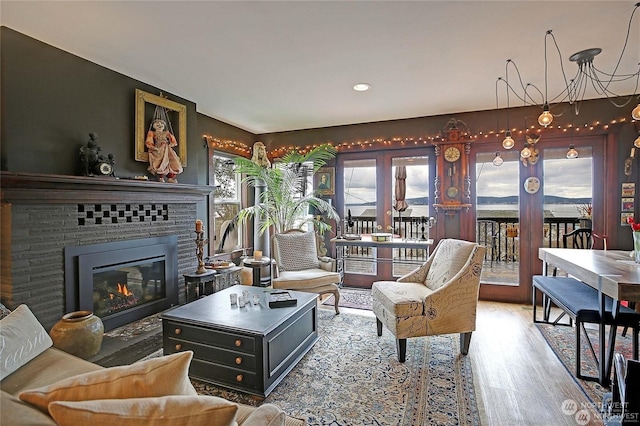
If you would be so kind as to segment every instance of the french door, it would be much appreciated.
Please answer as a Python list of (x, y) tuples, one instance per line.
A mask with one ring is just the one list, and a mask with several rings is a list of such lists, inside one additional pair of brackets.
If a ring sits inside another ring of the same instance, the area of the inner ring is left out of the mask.
[[(380, 232), (392, 234), (394, 239), (415, 239), (428, 238), (429, 212), (429, 193), (434, 176), (434, 167), (430, 167), (433, 148), (417, 148), (396, 150), (374, 153), (353, 153), (341, 154), (337, 157), (336, 188), (337, 211), (343, 219), (341, 226), (343, 234), (358, 234), (363, 235)], [(393, 280), (414, 268), (426, 259), (426, 251), (348, 246), (343, 249), (344, 286), (370, 288), (373, 282), (379, 280)], [(407, 172), (404, 181), (404, 197), (408, 205), (404, 211), (396, 201), (396, 175), (401, 167)]]
[[(528, 302), (531, 296), (531, 276), (541, 273), (542, 267), (537, 255), (540, 247), (557, 247), (562, 235), (579, 226), (580, 207), (588, 204), (593, 206), (593, 226), (595, 230), (604, 229), (610, 215), (611, 206), (606, 206), (603, 186), (595, 183), (606, 181), (605, 166), (605, 136), (591, 136), (578, 138), (549, 138), (538, 144), (538, 158), (534, 164), (522, 162), (519, 151), (504, 151), (500, 145), (479, 145), (472, 148), (472, 166), (476, 171), (476, 178), (472, 190), (476, 218), (475, 235), (467, 235), (465, 239), (474, 239), (487, 247), (481, 282), (480, 297), (497, 300)], [(567, 151), (572, 143), (578, 151), (578, 158), (567, 158)], [(502, 161), (492, 161), (498, 153)]]

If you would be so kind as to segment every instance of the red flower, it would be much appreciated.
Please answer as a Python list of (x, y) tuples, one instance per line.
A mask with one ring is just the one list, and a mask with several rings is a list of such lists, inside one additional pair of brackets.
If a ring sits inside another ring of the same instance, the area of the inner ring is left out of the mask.
[(627, 220), (628, 223), (631, 227), (633, 231), (640, 231), (640, 223), (635, 223), (634, 219), (631, 217), (630, 216)]

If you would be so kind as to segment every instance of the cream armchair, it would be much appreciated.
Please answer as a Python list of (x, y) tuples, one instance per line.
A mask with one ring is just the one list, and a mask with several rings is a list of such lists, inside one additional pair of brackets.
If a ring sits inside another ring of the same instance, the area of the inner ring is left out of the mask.
[(334, 294), (336, 315), (340, 313), (338, 305), (340, 297), (338, 285), (341, 279), (336, 267), (336, 260), (325, 256), (318, 256), (319, 244), (316, 233), (293, 229), (279, 234), (275, 234), (271, 237), (272, 251), (272, 256), (274, 260), (274, 271), (272, 281), (273, 288), (285, 289), (323, 294), (330, 293)]
[(406, 339), (412, 337), (460, 333), (460, 348), (463, 355), (468, 353), (472, 333), (476, 325), (476, 312), (480, 279), (485, 248), (475, 243), (451, 239), (442, 239), (427, 261), (420, 267), (395, 281), (376, 281), (372, 285), (373, 308), (376, 318), (378, 336), (382, 335), (383, 324), (395, 335), (399, 362), (404, 362), (406, 355)]

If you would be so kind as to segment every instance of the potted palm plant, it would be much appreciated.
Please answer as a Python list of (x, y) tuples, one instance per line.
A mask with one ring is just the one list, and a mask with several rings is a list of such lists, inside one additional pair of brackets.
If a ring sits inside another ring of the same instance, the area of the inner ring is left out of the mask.
[(328, 201), (316, 196), (316, 192), (307, 190), (307, 178), (312, 176), (331, 159), (335, 157), (337, 150), (328, 143), (315, 148), (303, 155), (293, 150), (277, 160), (272, 167), (266, 167), (246, 158), (235, 158), (236, 172), (242, 175), (242, 181), (250, 186), (262, 186), (266, 189), (259, 194), (259, 199), (255, 199), (255, 205), (243, 209), (238, 213), (237, 220), (239, 224), (243, 225), (251, 218), (260, 218), (259, 236), (272, 227), (276, 234), (289, 229), (300, 228), (306, 223), (311, 223), (320, 235), (332, 228), (330, 224), (309, 214), (310, 207), (325, 215), (329, 219), (338, 221), (340, 219), (336, 211)]

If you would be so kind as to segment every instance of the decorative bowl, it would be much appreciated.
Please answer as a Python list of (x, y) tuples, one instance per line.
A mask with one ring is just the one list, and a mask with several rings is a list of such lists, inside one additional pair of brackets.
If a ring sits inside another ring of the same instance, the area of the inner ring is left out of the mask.
[(386, 242), (391, 241), (392, 235), (391, 233), (372, 233), (371, 236), (372, 241), (379, 242)]

